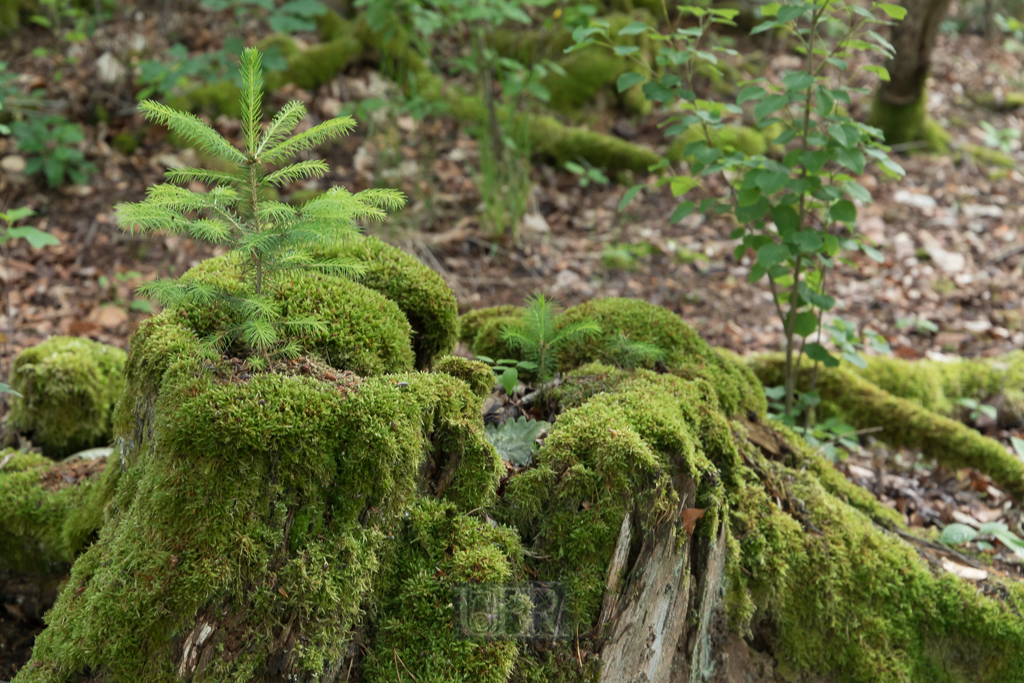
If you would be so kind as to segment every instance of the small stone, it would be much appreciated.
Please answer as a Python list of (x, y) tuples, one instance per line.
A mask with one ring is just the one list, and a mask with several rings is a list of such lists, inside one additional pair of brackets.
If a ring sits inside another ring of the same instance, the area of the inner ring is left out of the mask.
[(114, 56), (111, 52), (107, 51), (102, 54), (95, 62), (98, 77), (100, 81), (106, 84), (113, 84), (121, 80), (128, 71)]
[(983, 333), (992, 329), (993, 325), (990, 320), (984, 319), (979, 320), (965, 321), (963, 323), (963, 328), (969, 332), (976, 333)]
[(862, 234), (875, 245), (882, 245), (885, 241), (885, 222), (881, 217), (875, 216), (870, 216), (859, 222), (858, 228), (860, 233)]
[(927, 254), (938, 268), (945, 273), (953, 274), (962, 273), (966, 266), (966, 257), (962, 254), (945, 250), (933, 236), (928, 231), (919, 231), (918, 238)]
[(17, 174), (24, 173), (27, 163), (25, 158), (19, 155), (9, 155), (0, 159), (0, 169), (8, 173)]
[(916, 208), (923, 211), (934, 210), (937, 206), (937, 202), (929, 195), (915, 193), (905, 190), (899, 190), (894, 193), (893, 198), (896, 202)]
[(961, 211), (967, 219), (982, 218), (999, 218), (1003, 216), (1004, 212), (1001, 207), (993, 205), (967, 204), (961, 206)]
[(325, 97), (317, 100), (317, 105), (321, 114), (326, 118), (334, 118), (338, 117), (344, 104), (338, 99), (333, 97)]
[(542, 214), (536, 213), (529, 213), (524, 215), (521, 221), (521, 231), (529, 233), (540, 234), (546, 234), (550, 232), (550, 226)]

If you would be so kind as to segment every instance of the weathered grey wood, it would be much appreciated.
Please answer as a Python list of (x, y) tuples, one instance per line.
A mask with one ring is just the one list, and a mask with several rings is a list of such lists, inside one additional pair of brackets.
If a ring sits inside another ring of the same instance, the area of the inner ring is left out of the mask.
[[(661, 525), (646, 535), (640, 552), (610, 612), (604, 630), (608, 639), (601, 654), (604, 665), (600, 679), (601, 683), (669, 683), (679, 639), (684, 633), (691, 591), (694, 584), (689, 566), (690, 538), (680, 540), (677, 535), (685, 532), (674, 520)], [(693, 493), (682, 494), (679, 512), (693, 504)]]

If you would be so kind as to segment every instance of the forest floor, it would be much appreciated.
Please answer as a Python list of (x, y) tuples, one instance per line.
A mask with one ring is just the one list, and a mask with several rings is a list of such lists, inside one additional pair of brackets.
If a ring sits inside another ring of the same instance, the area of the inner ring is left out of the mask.
[[(371, 230), (416, 255), (446, 278), (463, 310), (504, 303), (520, 304), (534, 290), (553, 294), (564, 306), (607, 295), (643, 298), (677, 312), (713, 344), (744, 353), (779, 349), (783, 329), (765, 288), (747, 283), (749, 258), (734, 259), (730, 220), (696, 215), (672, 225), (668, 219), (676, 204), (666, 187), (645, 192), (620, 213), (616, 208), (626, 188), (618, 185), (580, 187), (574, 174), (539, 163), (532, 167), (533, 188), (517, 247), (506, 245), (481, 229), (477, 145), (469, 132), (444, 115), (417, 120), (392, 107), (363, 118), (354, 134), (322, 152), (333, 170), (323, 183), (358, 190), (385, 184), (401, 188), (410, 199), (405, 209)], [(27, 205), (37, 212), (36, 224), (62, 242), (37, 252), (18, 244), (0, 267), (0, 283), (9, 297), (10, 315), (1, 310), (4, 368), (13, 354), (54, 334), (85, 336), (126, 348), (131, 329), (154, 308), (132, 294), (142, 280), (180, 274), (214, 251), (175, 236), (139, 237), (120, 232), (113, 217), (115, 203), (140, 200), (168, 167), (198, 164), (193, 151), (174, 148), (158, 128), (144, 128), (129, 81), (101, 82), (97, 57), (125, 41), (157, 54), (179, 39), (196, 52), (223, 41), (225, 24), (217, 14), (137, 13), (104, 25), (90, 40), (68, 47), (41, 28), (26, 28), (0, 46), (0, 56), (25, 92), (41, 88), (54, 108), (85, 127), (84, 153), (100, 169), (87, 184), (49, 190), (41, 179), (23, 177), (11, 138), (0, 137), (0, 210)], [(1024, 174), (1024, 150), (1011, 150), (1017, 169), (991, 167), (952, 155), (900, 156), (907, 177), (893, 182), (867, 172), (860, 180), (876, 201), (859, 211), (858, 230), (878, 246), (886, 260), (879, 265), (860, 254), (830, 277), (838, 316), (882, 333), (900, 358), (994, 355), (1024, 346)], [(839, 465), (848, 476), (903, 512), (914, 527), (974, 519), (976, 524), (1000, 519), (1019, 530), (1020, 510), (980, 475), (925, 468), (915, 456), (874, 449)], [(928, 112), (952, 135), (954, 152), (964, 143), (984, 144), (983, 120), (998, 129), (1024, 130), (1024, 110), (1000, 112), (974, 105), (970, 95), (1024, 91), (1024, 54), (1014, 54), (977, 36), (942, 35), (933, 57)], [(313, 123), (369, 98), (390, 99), (396, 93), (370, 65), (360, 65), (314, 92), (289, 87), (272, 97), (271, 110), (291, 98), (305, 101)], [(589, 127), (636, 140), (658, 140), (657, 118), (629, 119), (609, 108), (586, 113)], [(24, 632), (10, 629), (17, 615), (0, 610), (0, 679), (12, 674), (10, 652)], [(117, 133), (144, 130), (146, 135), (130, 155), (111, 147)], [(780, 52), (768, 58), (769, 71), (795, 69), (794, 57)], [(238, 122), (223, 117), (212, 123), (225, 135), (237, 138)], [(1020, 566), (1009, 559), (992, 570), (1019, 574)], [(854, 103), (852, 115), (864, 119), (868, 100)], [(73, 66), (51, 55), (70, 52), (79, 58)], [(96, 121), (97, 105), (109, 113), (108, 122)]]

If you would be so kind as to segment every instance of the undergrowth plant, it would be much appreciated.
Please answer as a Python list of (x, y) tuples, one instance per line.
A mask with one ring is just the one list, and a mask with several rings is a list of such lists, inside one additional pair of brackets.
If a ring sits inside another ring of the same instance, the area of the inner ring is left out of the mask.
[(318, 317), (285, 317), (267, 285), (295, 270), (312, 269), (335, 274), (356, 274), (361, 264), (344, 258), (318, 258), (314, 252), (344, 241), (358, 231), (356, 220), (384, 218), (387, 211), (404, 205), (404, 195), (393, 189), (372, 189), (353, 194), (338, 186), (297, 207), (269, 199), (266, 190), (325, 175), (330, 169), (323, 159), (309, 159), (287, 164), (293, 158), (347, 133), (356, 125), (350, 117), (330, 119), (292, 137), (288, 137), (307, 112), (299, 101), (288, 102), (268, 124), (263, 125), (261, 107), (263, 88), (260, 52), (254, 49), (244, 50), (239, 66), (243, 84), (241, 99), (243, 147), (241, 151), (195, 116), (147, 99), (139, 107), (148, 120), (161, 124), (206, 153), (236, 167), (232, 172), (191, 168), (170, 169), (165, 175), (171, 183), (199, 182), (213, 185), (208, 192), (195, 192), (169, 183), (150, 187), (143, 202), (116, 205), (116, 216), (121, 229), (146, 232), (168, 231), (226, 247), (240, 264), (245, 293), (232, 294), (210, 284), (163, 279), (143, 284), (139, 293), (166, 306), (197, 306), (218, 302), (232, 312), (233, 325), (215, 332), (204, 341), (221, 350), (237, 342), (255, 354), (250, 362), (258, 367), (275, 354), (290, 355), (298, 352), (297, 340), (288, 336), (326, 329), (326, 323)]
[(517, 243), (519, 222), (525, 213), (532, 183), (530, 177), (529, 123), (524, 111), (531, 100), (550, 101), (550, 93), (542, 82), (550, 73), (566, 74), (558, 64), (546, 59), (527, 65), (515, 59), (499, 55), (489, 42), (489, 35), (509, 22), (528, 27), (532, 22), (526, 7), (542, 7), (552, 4), (553, 0), (356, 0), (355, 6), (365, 9), (365, 18), (371, 29), (386, 39), (411, 27), (409, 38), (428, 59), (432, 59), (438, 35), (454, 36), (469, 47), (465, 54), (435, 65), (440, 70), (464, 72), (472, 77), (486, 110), (486, 119), (474, 132), (479, 143), (480, 177), (478, 185), (483, 205), (481, 221), (485, 230), (494, 237)]
[(525, 360), (536, 365), (537, 378), (542, 383), (548, 382), (554, 377), (559, 354), (567, 344), (597, 337), (601, 334), (601, 328), (595, 321), (589, 320), (576, 321), (559, 327), (555, 324), (559, 310), (555, 303), (540, 292), (528, 298), (520, 323), (502, 325), (500, 338), (511, 348), (522, 354)]
[[(679, 7), (682, 22), (664, 33), (639, 20), (622, 28), (617, 35), (642, 35), (661, 44), (653, 64), (636, 47), (615, 45), (607, 22), (593, 20), (575, 30), (573, 50), (597, 43), (633, 60), (639, 69), (621, 74), (616, 85), (621, 92), (640, 83), (646, 97), (670, 112), (664, 133), (669, 137), (696, 130), (700, 138), (684, 146), (685, 168), (666, 159), (652, 169), (669, 171), (662, 180), (681, 201), (670, 218), (674, 223), (695, 211), (730, 215), (735, 219), (736, 260), (751, 254), (750, 282), (766, 281), (784, 328), (785, 382), (780, 395), (781, 413), (792, 418), (798, 399), (797, 376), (805, 356), (816, 365), (837, 366), (840, 360), (822, 345), (823, 315), (837, 303), (828, 292), (828, 274), (847, 252), (860, 251), (873, 260), (883, 261), (881, 254), (855, 233), (857, 204), (872, 202), (871, 194), (856, 180), (872, 162), (887, 176), (900, 177), (905, 171), (889, 158), (880, 130), (854, 120), (847, 111), (853, 93), (869, 94), (847, 84), (854, 73), (849, 60), (858, 51), (876, 52), (887, 58), (895, 54), (892, 46), (871, 27), (902, 19), (907, 10), (897, 5), (873, 1), (869, 8), (844, 0), (817, 0), (761, 4), (763, 20), (751, 30), (752, 35), (772, 30), (787, 35), (803, 58), (802, 68), (781, 74), (780, 83), (764, 77), (741, 83), (734, 103), (699, 99), (694, 90), (695, 77), (711, 69), (722, 73), (722, 61), (738, 53), (715, 43), (714, 27), (735, 27), (736, 9)], [(772, 148), (784, 150), (776, 156), (724, 150), (715, 145), (716, 136), (729, 120), (746, 114), (767, 134)], [(722, 196), (709, 196), (703, 180), (718, 175), (728, 189)], [(620, 211), (642, 190), (638, 184), (627, 191), (620, 204)], [(889, 79), (885, 68), (869, 64), (859, 68)]]
[[(34, 215), (34, 211), (27, 207), (20, 207), (4, 212), (0, 212), (0, 247), (2, 251), (5, 271), (10, 269), (10, 242), (17, 239), (23, 239), (34, 249), (40, 249), (46, 246), (59, 244), (59, 239), (35, 227), (29, 226), (12, 227), (16, 223)], [(8, 322), (8, 329), (5, 335), (5, 343), (9, 345), (14, 336), (13, 319), (13, 312), (10, 301), (10, 287), (4, 287), (4, 307)], [(6, 381), (0, 381), (0, 394), (8, 393), (20, 396)], [(9, 370), (8, 366), (4, 379), (9, 379)], [(11, 358), (13, 354), (8, 353), (6, 357)]]

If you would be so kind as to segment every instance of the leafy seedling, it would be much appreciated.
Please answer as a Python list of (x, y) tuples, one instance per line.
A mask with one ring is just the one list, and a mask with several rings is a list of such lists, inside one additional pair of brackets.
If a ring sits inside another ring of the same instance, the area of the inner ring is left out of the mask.
[(969, 419), (973, 422), (977, 421), (981, 414), (995, 420), (998, 414), (997, 410), (994, 406), (980, 403), (977, 399), (969, 398), (962, 398), (957, 400), (957, 404), (969, 410)]
[(498, 426), (486, 425), (486, 436), (493, 445), (503, 459), (521, 467), (527, 467), (532, 463), (533, 453), (536, 447), (536, 441), (540, 434), (550, 426), (549, 422), (538, 420), (530, 420), (523, 415), (514, 420), (510, 419)]
[(1019, 557), (1024, 558), (1024, 541), (1011, 531), (1004, 522), (989, 522), (982, 525), (976, 530), (969, 526), (959, 523), (953, 523), (946, 526), (940, 536), (940, 543), (951, 546), (959, 546), (976, 540), (979, 546), (986, 541), (978, 540), (984, 536), (989, 536), (997, 540)]

